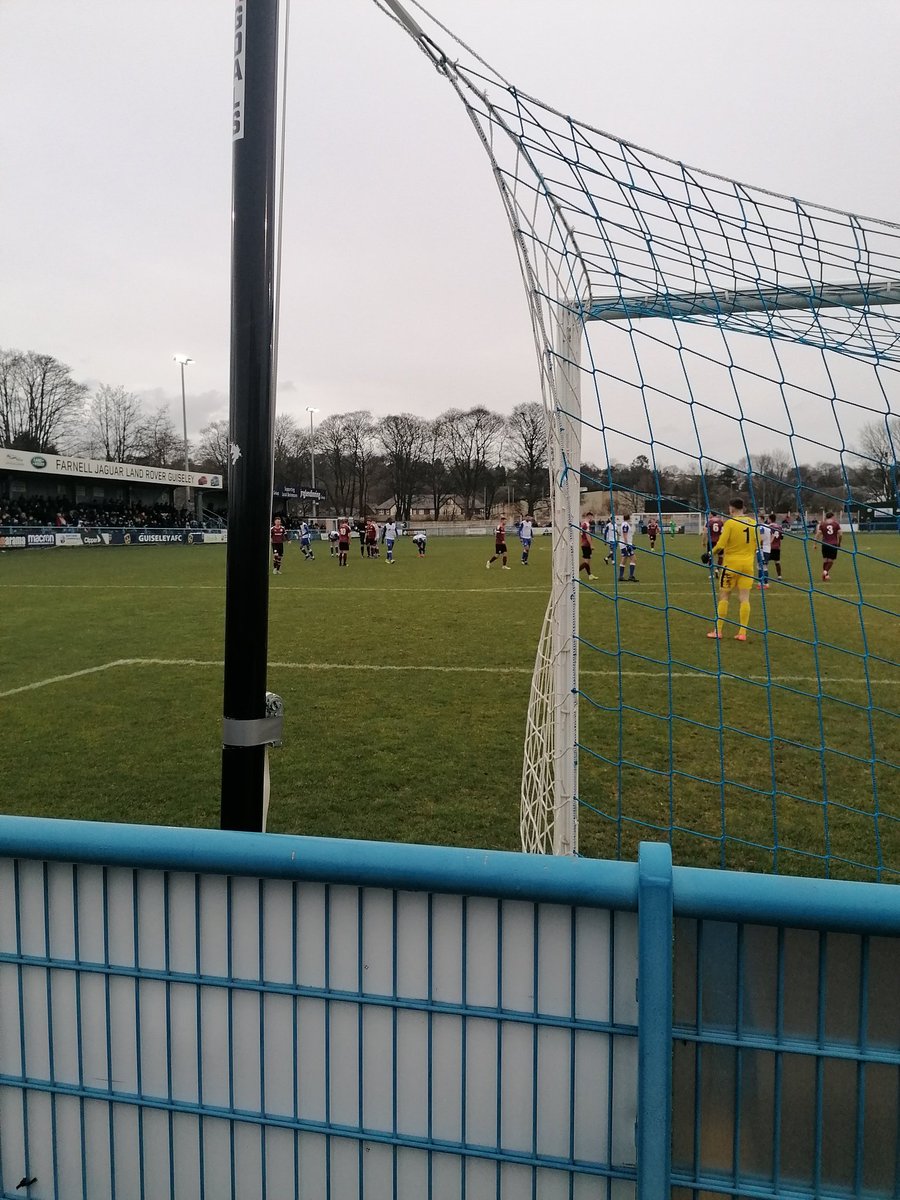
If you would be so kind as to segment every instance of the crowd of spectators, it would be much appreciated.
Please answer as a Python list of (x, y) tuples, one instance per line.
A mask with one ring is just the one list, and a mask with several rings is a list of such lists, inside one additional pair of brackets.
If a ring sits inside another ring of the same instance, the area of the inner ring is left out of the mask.
[(53, 528), (72, 527), (151, 528), (169, 527), (180, 528), (205, 528), (207, 524), (218, 525), (219, 521), (199, 522), (193, 510), (158, 504), (127, 504), (122, 501), (110, 500), (93, 505), (77, 504), (65, 497), (32, 496), (28, 497), (0, 498), (0, 527)]

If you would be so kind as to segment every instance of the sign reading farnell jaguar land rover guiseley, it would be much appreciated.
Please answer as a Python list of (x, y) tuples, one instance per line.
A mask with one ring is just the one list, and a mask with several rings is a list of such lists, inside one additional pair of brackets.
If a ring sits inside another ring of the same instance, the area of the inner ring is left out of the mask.
[(223, 485), (222, 475), (187, 472), (172, 468), (113, 462), (76, 457), (0, 448), (0, 469), (126, 482), (149, 483), (176, 486), (185, 486), (210, 490), (221, 490)]

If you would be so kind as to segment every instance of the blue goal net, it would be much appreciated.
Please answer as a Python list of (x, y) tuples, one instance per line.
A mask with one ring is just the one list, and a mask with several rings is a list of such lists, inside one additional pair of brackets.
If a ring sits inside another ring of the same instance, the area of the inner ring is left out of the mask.
[(529, 705), (522, 793), (523, 849), (634, 858), (640, 839), (666, 837), (680, 862), (782, 872), (895, 879), (900, 875), (900, 542), (897, 517), (900, 440), (900, 226), (776, 194), (688, 166), (573, 119), (518, 90), (477, 58), (468, 67), (439, 49), (447, 30), (432, 32), (389, 5), (460, 97), (488, 153), (513, 235), (530, 310), (550, 432), (554, 575)]

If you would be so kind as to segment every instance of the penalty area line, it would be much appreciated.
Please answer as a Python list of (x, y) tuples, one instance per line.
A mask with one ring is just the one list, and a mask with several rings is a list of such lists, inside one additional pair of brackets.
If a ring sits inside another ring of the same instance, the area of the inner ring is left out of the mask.
[(0, 692), (0, 699), (35, 690), (55, 684), (107, 671), (116, 667), (134, 665), (141, 665), (147, 660), (135, 659), (121, 659), (55, 676)]
[[(274, 670), (390, 672), (405, 672), (463, 674), (504, 674), (533, 675), (533, 667), (417, 664), (398, 664), (287, 662), (272, 661), (267, 665)], [(0, 700), (122, 667), (199, 667), (224, 668), (223, 660), (128, 658), (116, 660), (71, 672), (50, 677), (0, 692)], [(653, 679), (689, 679), (712, 682), (719, 680), (718, 673), (705, 671), (682, 671), (674, 672), (610, 668), (606, 669), (584, 668), (581, 675), (597, 677), (633, 677)], [(818, 677), (795, 675), (773, 676), (765, 675), (729, 676), (732, 680), (742, 678), (752, 682), (793, 683), (856, 684), (888, 685), (900, 683), (900, 679), (845, 677)]]

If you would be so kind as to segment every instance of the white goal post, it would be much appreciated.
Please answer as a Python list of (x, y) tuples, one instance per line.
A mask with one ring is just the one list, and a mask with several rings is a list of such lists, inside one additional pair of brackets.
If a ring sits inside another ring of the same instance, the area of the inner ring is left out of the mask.
[(555, 350), (546, 372), (547, 411), (553, 535), (551, 591), (537, 653), (527, 714), (520, 812), (521, 849), (531, 853), (576, 854), (578, 845), (578, 661), (581, 450), (580, 354), (583, 323), (578, 313), (560, 308), (556, 318)]

